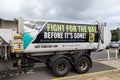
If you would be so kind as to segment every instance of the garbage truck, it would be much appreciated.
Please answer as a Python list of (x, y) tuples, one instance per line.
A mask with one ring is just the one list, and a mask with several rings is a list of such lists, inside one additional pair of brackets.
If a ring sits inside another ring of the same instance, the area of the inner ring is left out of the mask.
[(15, 29), (10, 27), (6, 29), (2, 28), (0, 30), (0, 45), (1, 53), (4, 54), (4, 59), (12, 59), (16, 61), (12, 64), (15, 66), (21, 68), (26, 68), (33, 67), (35, 63), (39, 63), (40, 62), (45, 63), (48, 68), (52, 71), (53, 75), (61, 77), (67, 75), (71, 69), (72, 68), (78, 73), (83, 74), (81, 73), (86, 73), (92, 66), (92, 61), (90, 56), (92, 51), (100, 51), (106, 48), (109, 44), (111, 40), (111, 34), (110, 30), (106, 25), (106, 24), (99, 21), (97, 21), (93, 23), (86, 23), (80, 24), (82, 23), (69, 22), (55, 21), (43, 20), (23, 19), (21, 16), (18, 21), (18, 24)]

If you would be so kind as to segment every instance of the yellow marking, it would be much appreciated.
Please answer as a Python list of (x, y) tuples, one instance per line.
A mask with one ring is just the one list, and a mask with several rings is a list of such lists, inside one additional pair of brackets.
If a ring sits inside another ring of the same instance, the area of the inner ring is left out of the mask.
[(16, 35), (15, 37), (14, 35), (14, 39), (20, 39), (24, 38), (20, 35)]
[(65, 77), (52, 79), (50, 80), (60, 80), (73, 78), (79, 77), (82, 76), (80, 77), (85, 76), (93, 75), (100, 74), (110, 72), (118, 70), (120, 70), (120, 68), (116, 69), (108, 70), (103, 71), (90, 73), (84, 74), (80, 74), (72, 76)]
[(24, 42), (14, 42), (14, 44), (22, 44)]
[(81, 76), (81, 77), (84, 76), (93, 75), (100, 74), (108, 72), (117, 71), (115, 70), (120, 70), (120, 68), (116, 68), (116, 67), (111, 65), (99, 62), (97, 62), (105, 65), (112, 67), (117, 69), (107, 70), (98, 72), (94, 72), (85, 74), (80, 74), (72, 76), (65, 77), (52, 79), (50, 80), (61, 80), (66, 79), (75, 78)]
[(14, 48), (14, 50), (13, 48), (14, 52), (21, 52), (22, 50), (22, 48)]

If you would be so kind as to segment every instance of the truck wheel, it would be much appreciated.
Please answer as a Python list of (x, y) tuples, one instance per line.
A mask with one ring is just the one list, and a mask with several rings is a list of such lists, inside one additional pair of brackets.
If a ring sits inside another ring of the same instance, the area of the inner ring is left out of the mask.
[(87, 57), (83, 56), (81, 58), (80, 56), (77, 60), (76, 62), (75, 60), (75, 68), (76, 72), (81, 74), (84, 73), (85, 73), (89, 70), (90, 66), (90, 61)]
[(54, 62), (54, 63), (52, 67), (52, 71), (55, 76), (59, 77), (67, 75), (71, 68), (70, 62), (65, 58), (60, 58), (58, 59)]

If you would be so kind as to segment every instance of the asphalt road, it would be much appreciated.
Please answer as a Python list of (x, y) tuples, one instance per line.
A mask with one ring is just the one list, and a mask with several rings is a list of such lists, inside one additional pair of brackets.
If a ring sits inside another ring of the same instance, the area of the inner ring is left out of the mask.
[[(0, 80), (48, 80), (53, 79), (58, 77), (54, 77), (51, 72), (44, 64), (40, 63), (41, 64), (36, 64), (34, 69), (30, 68), (32, 69), (29, 69), (27, 73), (22, 74), (22, 73), (18, 75), (19, 74), (15, 75), (7, 76), (0, 78)], [(93, 67), (89, 70), (88, 74), (89, 73), (101, 71), (114, 69), (114, 68), (100, 63), (94, 62), (93, 61)], [(93, 60), (94, 59), (102, 59), (107, 58), (107, 54), (106, 51), (101, 51), (103, 52), (96, 52), (98, 53), (94, 52), (93, 52), (91, 56)], [(0, 66), (0, 70), (3, 70), (11, 68), (12, 66), (11, 62), (7, 63), (7, 61), (3, 62), (5, 63), (1, 62), (0, 63), (1, 63)], [(76, 74), (78, 73), (73, 72), (75, 71), (71, 69), (70, 73), (66, 76), (78, 75)], [(110, 53), (110, 55), (113, 59), (115, 57), (115, 53)]]
[[(58, 77), (54, 77), (51, 72), (46, 66), (42, 64), (42, 67), (41, 65), (35, 69), (34, 70), (33, 72), (27, 72), (27, 73), (14, 76), (8, 76), (0, 79), (1, 80), (48, 80), (53, 79)], [(115, 69), (113, 67), (107, 66), (106, 65), (95, 62), (93, 62), (93, 66), (89, 71), (88, 73), (96, 72), (101, 71)], [(69, 74), (67, 76), (77, 75), (78, 74), (73, 71), (75, 70), (71, 70)]]

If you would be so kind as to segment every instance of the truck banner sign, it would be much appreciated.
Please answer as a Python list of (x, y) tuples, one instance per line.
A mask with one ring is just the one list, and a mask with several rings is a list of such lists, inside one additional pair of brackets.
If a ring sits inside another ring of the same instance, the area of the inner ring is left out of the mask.
[(23, 23), (23, 29), (24, 41), (26, 48), (31, 42), (31, 44), (40, 43), (74, 43), (78, 42), (76, 43), (83, 42), (98, 42), (98, 36), (99, 38), (98, 29), (98, 25), (83, 24), (69, 23), (56, 22), (42, 21), (36, 21), (28, 20), (24, 20)]

